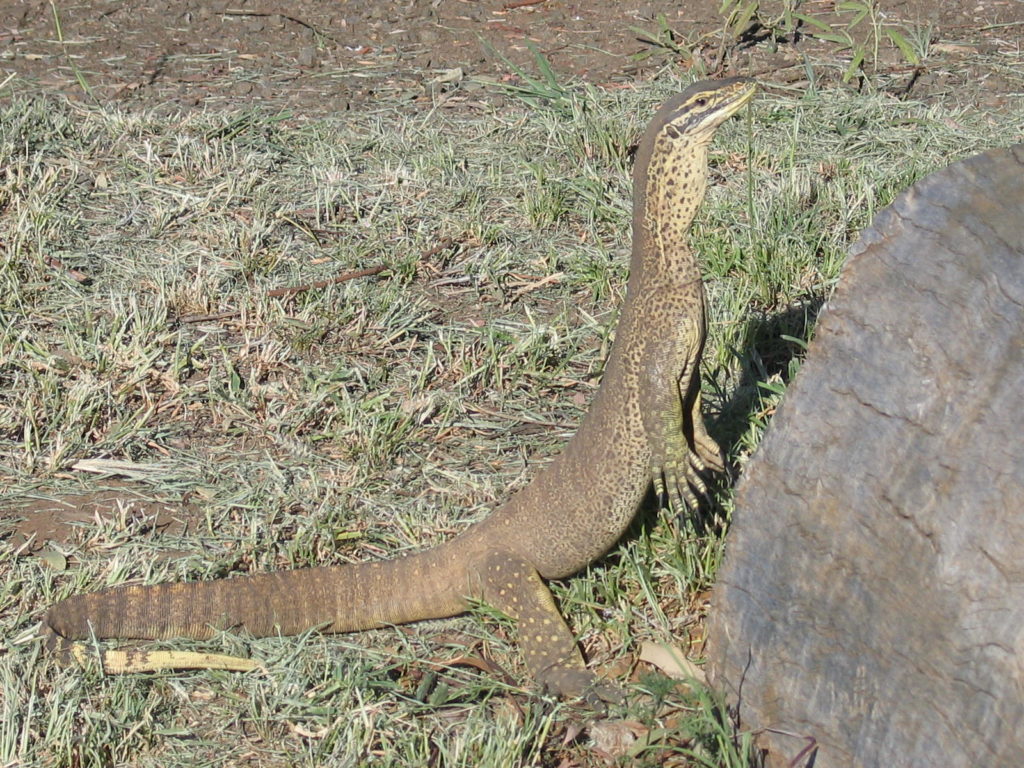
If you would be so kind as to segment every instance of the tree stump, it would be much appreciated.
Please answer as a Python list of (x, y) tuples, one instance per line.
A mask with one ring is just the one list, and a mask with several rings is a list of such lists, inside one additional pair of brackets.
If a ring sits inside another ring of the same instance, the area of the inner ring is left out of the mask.
[(772, 766), (1024, 766), (1024, 144), (973, 157), (931, 175), (906, 191), (863, 232), (821, 317), (806, 359), (742, 478), (727, 553), (714, 593), (709, 632), (711, 678), (738, 702), (742, 726), (759, 730)]

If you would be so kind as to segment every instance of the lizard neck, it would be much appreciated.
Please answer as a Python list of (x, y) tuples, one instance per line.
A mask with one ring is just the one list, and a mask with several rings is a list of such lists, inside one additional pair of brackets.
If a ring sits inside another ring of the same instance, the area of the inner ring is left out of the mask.
[(677, 284), (700, 280), (700, 270), (696, 258), (688, 246), (687, 232), (705, 194), (707, 170), (707, 141), (696, 140), (688, 142), (672, 141), (663, 134), (647, 138), (637, 156), (634, 172), (633, 246), (630, 283), (642, 283), (668, 281)]

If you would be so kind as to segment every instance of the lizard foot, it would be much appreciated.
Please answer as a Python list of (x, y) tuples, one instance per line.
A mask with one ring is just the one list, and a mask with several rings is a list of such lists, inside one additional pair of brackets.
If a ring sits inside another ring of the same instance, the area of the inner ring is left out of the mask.
[(625, 694), (618, 686), (599, 678), (590, 670), (567, 666), (553, 665), (537, 675), (537, 679), (547, 693), (566, 699), (582, 699), (594, 711), (603, 711), (606, 704), (622, 704), (625, 699)]
[(709, 492), (703, 476), (710, 468), (697, 453), (685, 446), (681, 456), (677, 454), (665, 457), (660, 461), (652, 461), (652, 480), (655, 491), (659, 498), (667, 501), (671, 509), (678, 514), (688, 510), (693, 511), (699, 507), (701, 499), (708, 500)]

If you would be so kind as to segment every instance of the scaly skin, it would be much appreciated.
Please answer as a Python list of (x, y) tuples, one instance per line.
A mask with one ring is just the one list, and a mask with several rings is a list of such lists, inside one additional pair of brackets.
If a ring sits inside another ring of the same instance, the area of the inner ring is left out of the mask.
[[(82, 659), (84, 646), (64, 641), (91, 637), (141, 638), (210, 637), (221, 629), (242, 628), (255, 636), (298, 633), (319, 625), (329, 632), (345, 632), (459, 614), (476, 598), (510, 615), (518, 623), (521, 646), (532, 675), (548, 690), (567, 697), (589, 694), (615, 699), (615, 690), (594, 681), (543, 580), (568, 576), (605, 554), (620, 539), (651, 483), (675, 508), (694, 507), (705, 490), (702, 474), (723, 469), (722, 452), (706, 432), (701, 415), (697, 370), (706, 334), (705, 301), (697, 260), (687, 246), (687, 231), (704, 195), (707, 172), (707, 148), (717, 127), (754, 96), (754, 82), (739, 78), (697, 83), (669, 101), (657, 113), (641, 141), (634, 172), (633, 250), (626, 299), (602, 383), (582, 425), (561, 454), (490, 516), (440, 547), (390, 561), (257, 574), (210, 582), (122, 587), (70, 598), (49, 609), (45, 629), (54, 643)], [(219, 660), (181, 652), (106, 651), (101, 655), (108, 672), (127, 672), (167, 667), (220, 666)], [(245, 660), (229, 660), (222, 665), (238, 669)]]

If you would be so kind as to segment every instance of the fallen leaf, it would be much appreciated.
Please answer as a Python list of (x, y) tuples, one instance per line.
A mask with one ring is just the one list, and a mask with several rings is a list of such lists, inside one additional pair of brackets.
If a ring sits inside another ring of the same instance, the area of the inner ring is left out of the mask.
[(937, 43), (930, 46), (930, 51), (937, 53), (945, 53), (961, 55), (968, 55), (976, 53), (977, 49), (973, 46), (942, 43)]
[(65, 571), (67, 567), (67, 559), (60, 553), (51, 549), (44, 549), (39, 551), (38, 556), (44, 563), (48, 567), (52, 570), (59, 572)]
[(638, 739), (646, 735), (648, 729), (640, 723), (633, 721), (608, 719), (595, 721), (589, 728), (589, 732), (595, 751), (610, 758), (615, 759), (625, 757)]
[(647, 641), (642, 644), (639, 659), (656, 667), (673, 679), (694, 679), (701, 683), (706, 683), (706, 676), (703, 670), (687, 658), (681, 647)]

